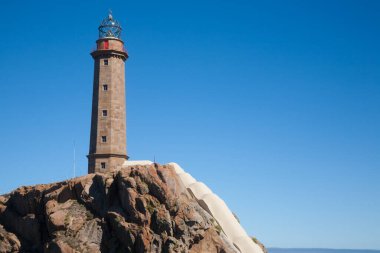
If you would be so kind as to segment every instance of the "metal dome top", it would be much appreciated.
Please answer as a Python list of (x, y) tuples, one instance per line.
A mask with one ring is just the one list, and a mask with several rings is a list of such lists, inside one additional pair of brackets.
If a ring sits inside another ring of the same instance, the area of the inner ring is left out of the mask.
[(99, 31), (99, 38), (116, 38), (120, 39), (122, 29), (118, 21), (113, 18), (112, 13), (113, 12), (109, 11), (108, 17), (102, 20), (102, 21), (98, 29)]

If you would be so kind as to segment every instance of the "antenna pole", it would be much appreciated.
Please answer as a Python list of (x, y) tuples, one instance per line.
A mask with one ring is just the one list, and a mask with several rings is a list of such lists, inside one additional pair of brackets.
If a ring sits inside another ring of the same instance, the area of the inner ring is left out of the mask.
[(73, 148), (73, 173), (75, 179), (76, 176), (76, 148), (75, 141), (74, 139)]

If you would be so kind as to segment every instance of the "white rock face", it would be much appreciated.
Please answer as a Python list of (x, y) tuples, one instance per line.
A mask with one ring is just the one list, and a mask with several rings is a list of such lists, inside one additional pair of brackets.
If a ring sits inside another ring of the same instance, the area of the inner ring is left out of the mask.
[(190, 174), (185, 172), (178, 164), (174, 163), (168, 163), (173, 167), (177, 174), (180, 178), (185, 186), (188, 190), (197, 200), (200, 205), (208, 212), (212, 215), (219, 224), (227, 237), (242, 253), (264, 253), (260, 246), (253, 242), (246, 232), (236, 219), (231, 211), (222, 199), (221, 199), (210, 190), (204, 183), (196, 181)]
[(138, 165), (150, 165), (154, 162), (147, 160), (134, 160), (136, 161), (130, 160), (128, 160), (124, 162), (122, 166), (123, 167)]

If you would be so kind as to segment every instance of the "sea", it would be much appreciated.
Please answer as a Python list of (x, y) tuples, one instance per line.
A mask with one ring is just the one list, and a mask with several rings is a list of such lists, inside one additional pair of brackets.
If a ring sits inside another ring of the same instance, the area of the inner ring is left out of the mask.
[(273, 248), (269, 248), (268, 251), (270, 253), (380, 253), (380, 250), (358, 250), (338, 249), (291, 249)]

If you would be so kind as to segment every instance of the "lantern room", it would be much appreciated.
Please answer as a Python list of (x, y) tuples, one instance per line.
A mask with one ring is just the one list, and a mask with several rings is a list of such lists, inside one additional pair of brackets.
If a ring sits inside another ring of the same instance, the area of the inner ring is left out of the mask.
[(98, 29), (99, 31), (99, 39), (106, 38), (115, 38), (120, 39), (121, 37), (121, 33), (122, 29), (118, 21), (113, 18), (112, 13), (111, 11), (110, 11), (107, 18), (103, 19)]
[(102, 20), (101, 24), (98, 28), (99, 34), (99, 38), (96, 42), (96, 49), (91, 53), (93, 57), (96, 57), (102, 55), (106, 52), (121, 55), (125, 59), (129, 57), (124, 47), (124, 43), (121, 39), (121, 33), (122, 29), (118, 21), (114, 19), (111, 12), (109, 12), (108, 17)]

